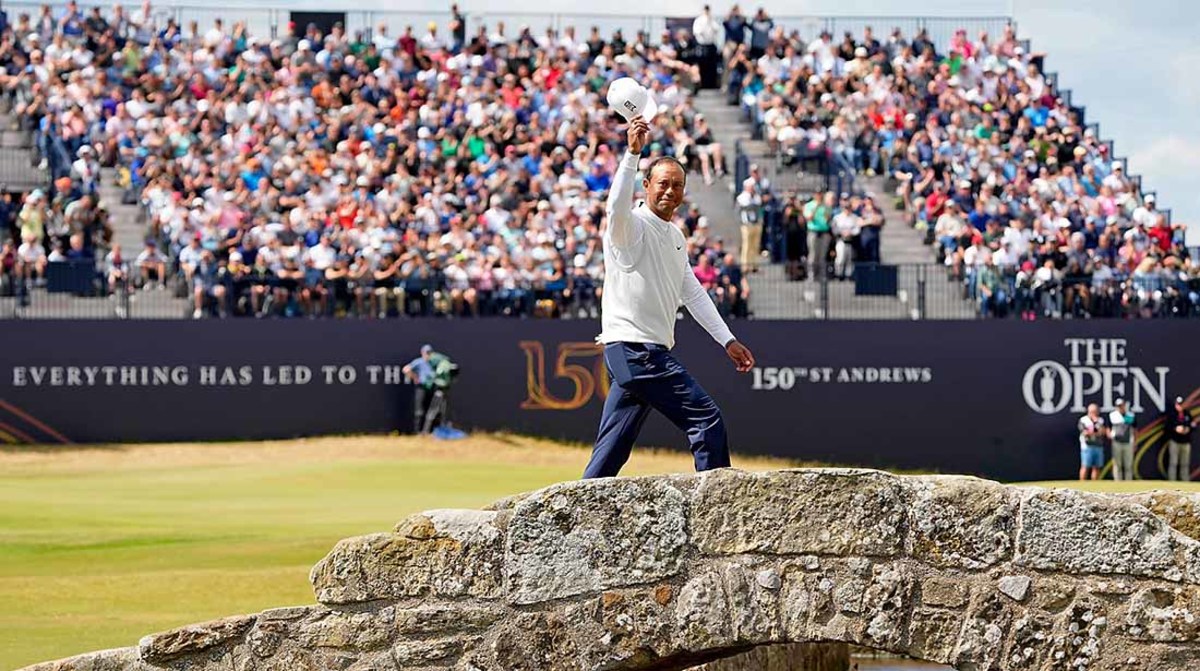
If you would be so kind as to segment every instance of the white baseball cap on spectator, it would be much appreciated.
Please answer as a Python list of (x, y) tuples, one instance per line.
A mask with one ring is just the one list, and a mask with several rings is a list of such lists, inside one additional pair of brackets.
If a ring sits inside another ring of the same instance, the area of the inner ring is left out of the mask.
[(1113, 165), (1113, 170), (1116, 171), (1124, 171), (1124, 166), (1122, 162), (1114, 162)]
[(639, 115), (646, 121), (652, 120), (658, 111), (657, 105), (649, 91), (635, 80), (629, 77), (623, 77), (610, 83), (606, 98), (609, 106), (627, 121)]
[(1145, 203), (1148, 204), (1156, 203), (1156, 198), (1155, 194), (1147, 194), (1144, 199)]
[(356, 186), (362, 187), (366, 187), (370, 185), (370, 180), (365, 176), (359, 176), (356, 181)]
[(297, 46), (298, 50), (305, 51), (311, 50), (312, 46), (310, 40), (306, 39), (303, 39), (299, 41)]

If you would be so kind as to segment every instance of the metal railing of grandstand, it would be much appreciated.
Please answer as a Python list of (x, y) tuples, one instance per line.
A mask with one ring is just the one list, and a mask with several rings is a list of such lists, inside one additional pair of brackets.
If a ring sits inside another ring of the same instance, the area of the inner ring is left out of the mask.
[[(1127, 277), (1098, 280), (1090, 278), (1063, 278), (1052, 283), (1023, 285), (1010, 272), (997, 281), (992, 299), (987, 299), (974, 272), (958, 279), (944, 265), (933, 263), (858, 263), (846, 268), (842, 277), (831, 262), (823, 275), (809, 265), (785, 264), (787, 272), (754, 278), (748, 307), (754, 319), (844, 320), (1103, 319), (1200, 319), (1200, 278), (1173, 281), (1162, 277)], [(130, 280), (107, 284), (91, 263), (49, 263), (44, 281), (25, 281), (10, 274), (0, 274), (0, 319), (179, 319), (192, 317), (194, 304), (181, 279), (162, 287), (136, 288)], [(298, 290), (288, 291), (286, 297), (251, 303), (251, 284), (243, 281), (239, 286), (225, 281), (226, 295), (221, 300), (208, 295), (201, 314), (206, 318), (381, 318), (368, 286), (358, 299), (353, 286), (339, 294), (332, 285), (322, 285), (328, 299), (318, 308), (303, 309)], [(519, 298), (483, 298), (479, 314), (484, 318), (594, 318), (590, 305), (582, 311), (547, 289), (532, 289)], [(390, 292), (384, 318), (443, 317), (452, 306), (445, 292), (410, 291), (400, 304)], [(777, 239), (766, 242), (774, 257), (783, 251)]]

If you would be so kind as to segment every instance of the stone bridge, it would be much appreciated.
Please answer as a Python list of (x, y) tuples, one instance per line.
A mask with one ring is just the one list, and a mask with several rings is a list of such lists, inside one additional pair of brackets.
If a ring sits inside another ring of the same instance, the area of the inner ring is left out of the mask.
[(390, 532), (342, 540), (311, 572), (318, 605), (275, 609), (146, 636), (138, 645), (30, 667), (39, 671), (285, 671), (451, 669), (461, 671), (678, 670), (780, 643), (850, 643), (973, 670), (1200, 669), (1200, 503), (1200, 497), (1163, 493), (1117, 497), (1009, 486), (967, 477), (902, 477), (871, 470), (805, 469), (760, 473), (725, 470), (705, 474), (572, 482), (504, 500), (483, 511), (437, 510), (411, 516)]

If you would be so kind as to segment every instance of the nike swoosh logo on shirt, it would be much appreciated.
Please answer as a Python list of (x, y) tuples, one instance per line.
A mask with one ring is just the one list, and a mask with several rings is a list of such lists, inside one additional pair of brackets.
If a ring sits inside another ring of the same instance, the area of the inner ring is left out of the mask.
[(677, 246), (677, 250), (681, 250), (682, 248), (682, 246)]

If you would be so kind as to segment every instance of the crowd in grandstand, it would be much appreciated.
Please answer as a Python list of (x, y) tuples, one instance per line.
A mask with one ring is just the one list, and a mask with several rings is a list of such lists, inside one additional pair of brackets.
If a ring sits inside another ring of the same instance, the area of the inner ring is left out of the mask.
[[(896, 196), (914, 227), (926, 232), (939, 257), (985, 315), (1121, 317), (1200, 314), (1200, 268), (1184, 247), (1184, 228), (1158, 209), (1154, 194), (1144, 193), (1102, 141), (1042, 72), (1042, 56), (1026, 52), (1010, 26), (999, 37), (982, 32), (973, 38), (961, 29), (940, 49), (924, 31), (907, 37), (898, 28), (881, 40), (868, 27), (861, 36), (823, 32), (808, 41), (779, 27), (761, 10), (749, 20), (735, 10), (725, 19), (728, 89), (761, 127), (766, 141), (789, 162), (819, 157), (850, 173), (880, 174), (897, 181)], [(830, 212), (840, 211), (826, 194), (817, 194), (808, 205), (796, 208), (808, 226), (811, 255), (824, 265)]]
[[(527, 27), (510, 34), (503, 23), (470, 34), (456, 7), (449, 25), (390, 36), (382, 24), (370, 35), (291, 26), (277, 39), (262, 39), (241, 23), (181, 26), (158, 18), (146, 1), (139, 10), (82, 11), (73, 0), (63, 8), (16, 17), (0, 39), (0, 88), (13, 97), (15, 114), (33, 124), (39, 150), (56, 180), (50, 193), (34, 192), (18, 208), (15, 265), (35, 283), (54, 251), (100, 257), (107, 285), (158, 288), (180, 275), (199, 317), (206, 314), (509, 315), (558, 314), (595, 316), (603, 283), (600, 239), (604, 197), (623, 146), (622, 128), (603, 102), (606, 83), (629, 74), (649, 84), (659, 105), (647, 161), (667, 153), (684, 159), (707, 180), (724, 172), (724, 158), (689, 101), (699, 78), (698, 66), (684, 62), (670, 33), (654, 44), (646, 34), (580, 35), (572, 28), (536, 35)], [(746, 284), (738, 265), (693, 211), (687, 222), (691, 253), (715, 299), (727, 314), (746, 314)], [(131, 201), (144, 205), (150, 229), (145, 250), (127, 250), (115, 245), (94, 195), (103, 167), (115, 167)]]
[[(83, 10), (73, 1), (16, 18), (0, 35), (0, 87), (35, 131), (37, 147), (55, 180), (51, 187), (0, 208), (14, 217), (16, 234), (0, 252), (4, 270), (38, 281), (48, 261), (96, 257), (107, 287), (160, 287), (177, 279), (203, 314), (595, 314), (602, 290), (601, 205), (624, 140), (602, 97), (608, 82), (629, 74), (649, 84), (659, 105), (649, 156), (678, 155), (708, 183), (722, 176), (730, 159), (689, 101), (696, 87), (711, 79), (719, 43), (727, 92), (748, 111), (771, 147), (789, 162), (820, 158), (850, 173), (879, 174), (895, 181), (897, 203), (985, 315), (1147, 316), (1200, 313), (1200, 266), (1187, 254), (1182, 224), (1173, 224), (1041, 71), (1042, 57), (1025, 51), (1010, 26), (997, 36), (959, 31), (943, 46), (924, 33), (801, 35), (777, 25), (763, 8), (746, 17), (736, 7), (720, 22), (706, 9), (689, 31), (650, 36), (521, 29), (509, 34), (503, 22), (471, 32), (456, 6), (447, 25), (389, 35), (385, 26), (351, 36), (338, 25), (325, 35), (315, 26), (283, 26), (277, 40), (251, 34), (244, 23), (182, 26), (142, 7)], [(822, 192), (801, 203), (752, 175), (737, 196), (743, 231), (741, 260), (727, 253), (693, 209), (686, 222), (692, 254), (723, 312), (747, 314), (745, 272), (755, 271), (764, 211), (778, 212), (786, 253), (791, 277), (850, 275), (851, 259), (877, 261), (882, 207), (872, 197)], [(96, 191), (104, 167), (114, 167), (131, 200), (144, 206), (150, 228), (144, 250), (120, 250)]]

